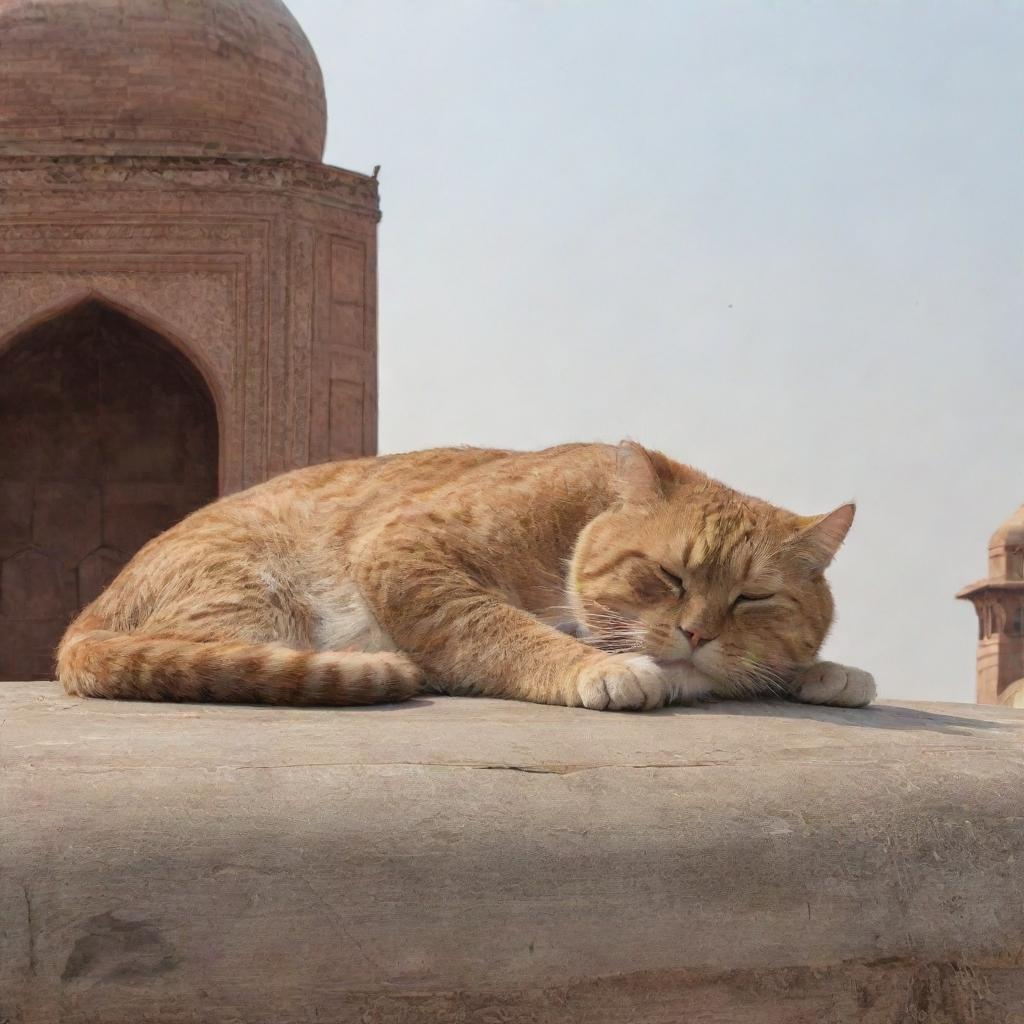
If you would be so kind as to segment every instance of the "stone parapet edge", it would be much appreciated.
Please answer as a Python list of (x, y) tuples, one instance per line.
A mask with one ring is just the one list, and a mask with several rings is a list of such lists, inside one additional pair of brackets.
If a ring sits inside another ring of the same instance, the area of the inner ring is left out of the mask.
[(295, 195), (373, 215), (380, 219), (377, 178), (330, 165), (291, 159), (247, 159), (220, 157), (72, 156), (48, 157), (0, 153), (0, 208), (16, 192), (75, 190), (165, 190), (169, 188), (220, 191), (242, 188)]

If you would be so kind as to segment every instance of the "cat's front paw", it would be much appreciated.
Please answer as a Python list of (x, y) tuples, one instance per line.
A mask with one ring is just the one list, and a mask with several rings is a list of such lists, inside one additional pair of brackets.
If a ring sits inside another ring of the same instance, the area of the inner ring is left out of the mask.
[(663, 706), (670, 697), (670, 685), (664, 673), (651, 658), (639, 655), (609, 655), (583, 669), (577, 682), (577, 694), (579, 702), (583, 707), (596, 710), (647, 710)]
[(793, 696), (800, 701), (812, 704), (846, 707), (863, 707), (875, 700), (876, 688), (873, 676), (865, 671), (833, 662), (823, 661), (814, 664), (801, 671), (794, 680)]

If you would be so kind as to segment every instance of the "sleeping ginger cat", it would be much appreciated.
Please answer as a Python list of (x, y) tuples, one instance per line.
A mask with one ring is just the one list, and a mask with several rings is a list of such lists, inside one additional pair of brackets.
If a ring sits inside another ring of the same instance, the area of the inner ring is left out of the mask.
[(69, 628), (58, 650), (58, 676), (70, 694), (120, 698), (346, 705), (402, 700), (424, 690), (615, 710), (656, 708), (672, 701), (782, 694), (812, 703), (862, 707), (874, 698), (874, 680), (865, 672), (814, 659), (834, 615), (825, 571), (852, 523), (855, 508), (847, 504), (824, 516), (805, 518), (735, 492), (706, 475), (632, 443), (568, 445), (534, 453), (451, 448), (309, 467), (215, 502), (148, 543)]

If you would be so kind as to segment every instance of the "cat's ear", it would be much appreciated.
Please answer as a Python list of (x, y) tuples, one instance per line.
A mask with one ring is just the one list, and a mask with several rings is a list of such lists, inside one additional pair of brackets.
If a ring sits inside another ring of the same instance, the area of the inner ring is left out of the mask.
[(795, 539), (804, 551), (808, 553), (816, 568), (822, 570), (830, 564), (846, 537), (853, 522), (856, 509), (855, 503), (851, 502), (840, 506), (826, 515), (801, 518), (798, 532)]
[(664, 497), (663, 485), (651, 456), (642, 446), (630, 441), (622, 441), (617, 448), (616, 469), (616, 488), (621, 499), (628, 504), (650, 504)]

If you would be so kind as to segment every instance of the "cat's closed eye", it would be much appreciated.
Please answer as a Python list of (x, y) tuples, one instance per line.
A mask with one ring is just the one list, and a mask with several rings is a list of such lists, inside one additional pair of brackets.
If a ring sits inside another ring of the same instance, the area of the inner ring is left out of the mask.
[(670, 584), (681, 596), (685, 591), (685, 586), (683, 580), (677, 575), (662, 565), (659, 565), (660, 572)]

